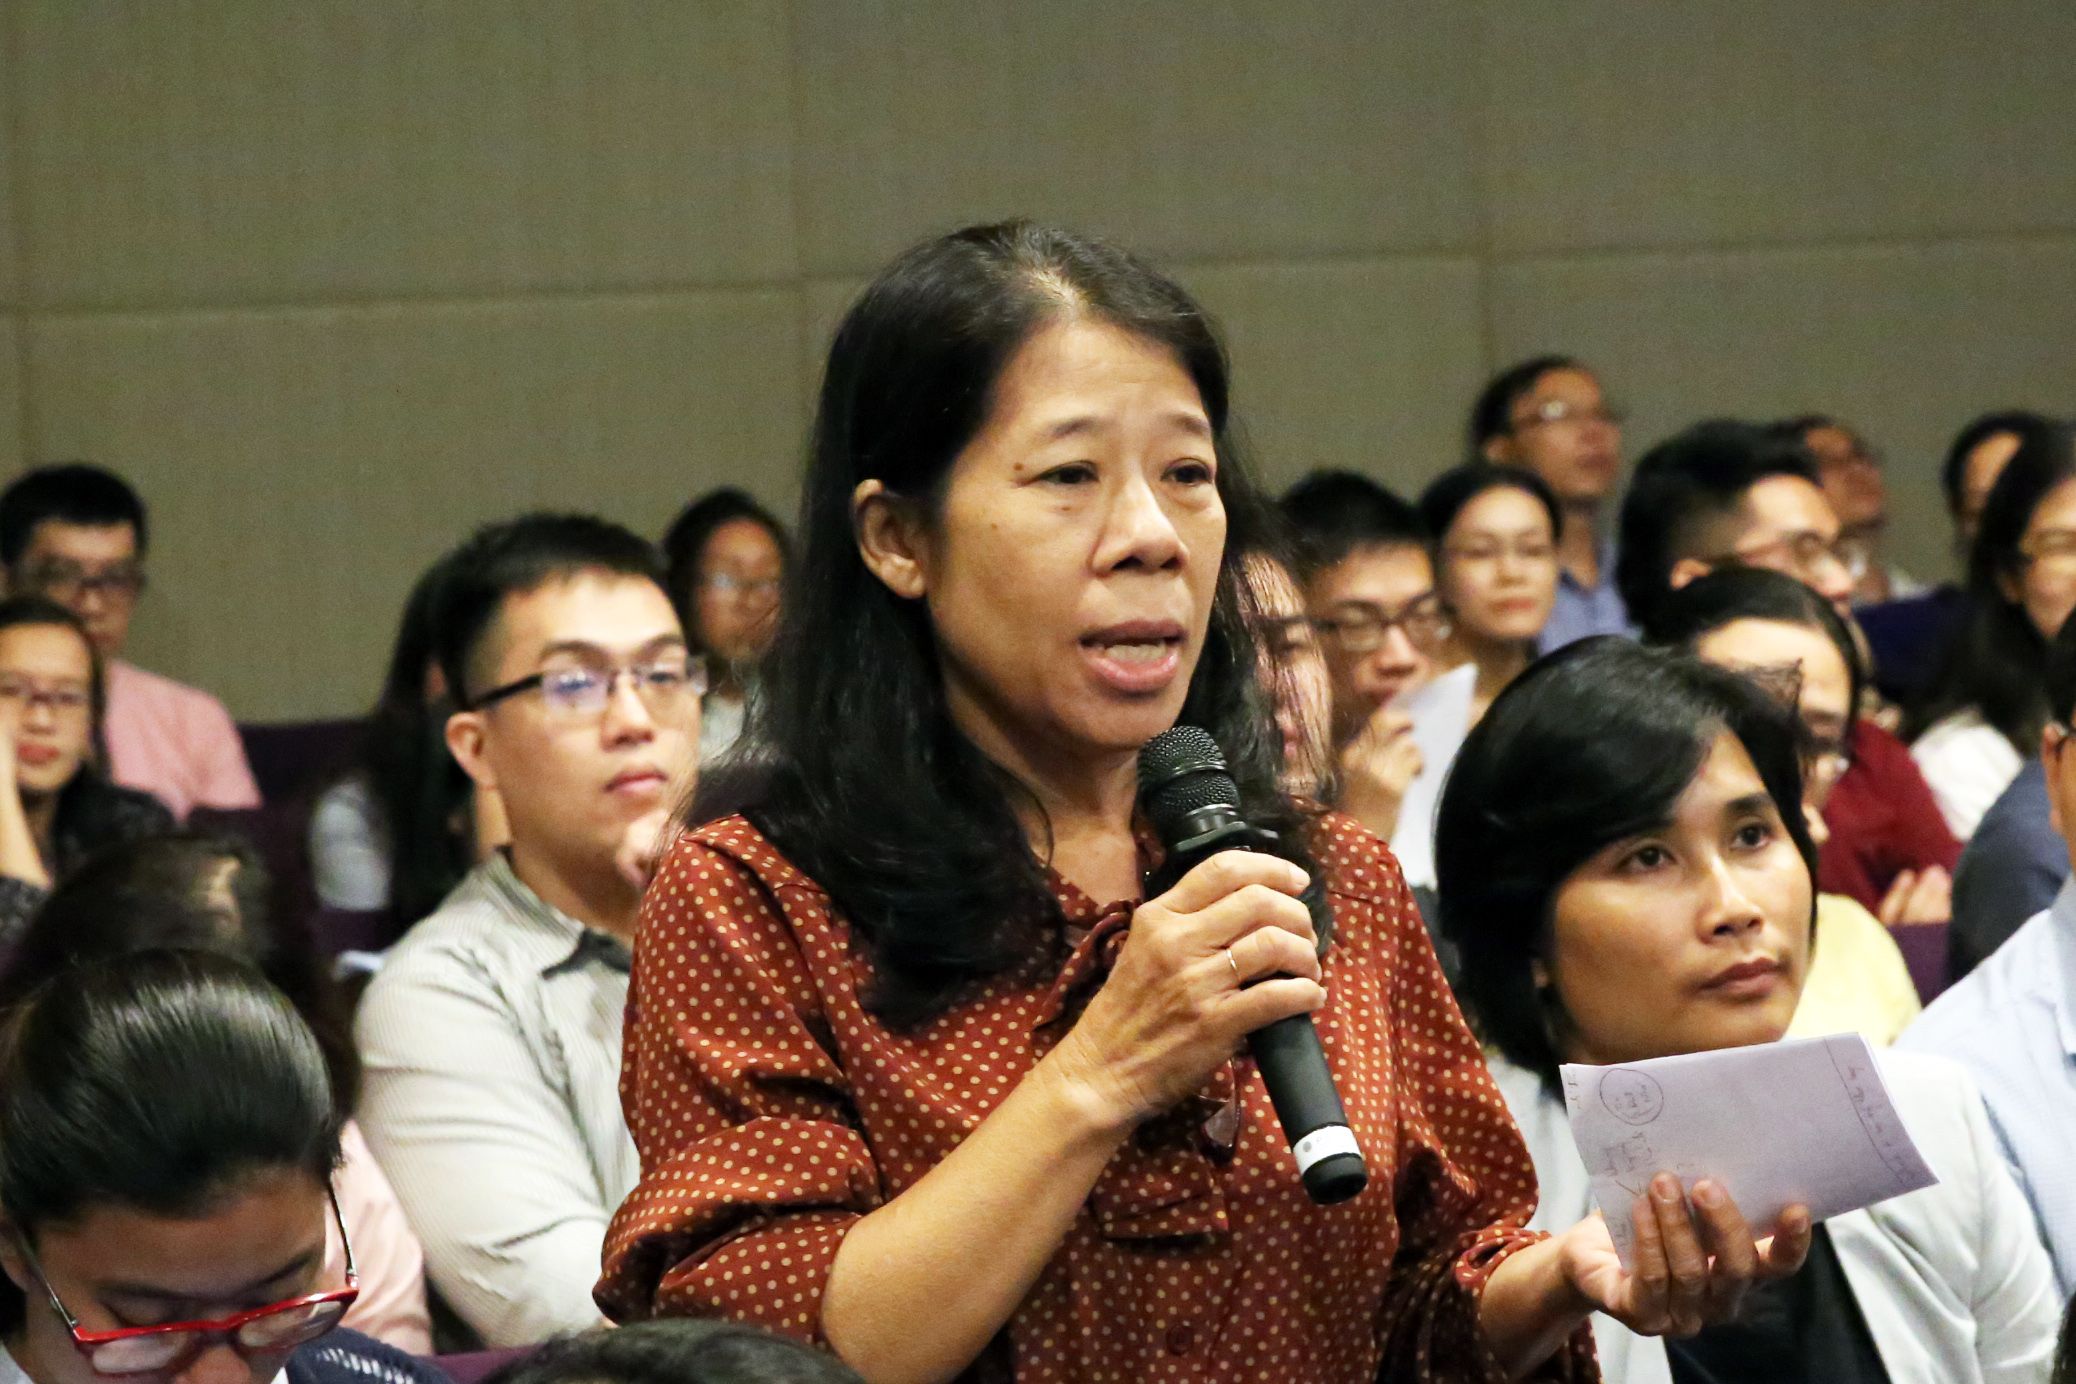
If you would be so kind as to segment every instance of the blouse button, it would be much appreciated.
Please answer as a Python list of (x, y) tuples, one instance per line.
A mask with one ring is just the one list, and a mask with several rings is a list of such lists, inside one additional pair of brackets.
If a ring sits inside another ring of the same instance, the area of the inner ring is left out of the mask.
[(1190, 1324), (1179, 1324), (1168, 1329), (1165, 1336), (1165, 1344), (1169, 1353), (1178, 1356), (1186, 1354), (1192, 1349), (1195, 1343), (1195, 1330)]

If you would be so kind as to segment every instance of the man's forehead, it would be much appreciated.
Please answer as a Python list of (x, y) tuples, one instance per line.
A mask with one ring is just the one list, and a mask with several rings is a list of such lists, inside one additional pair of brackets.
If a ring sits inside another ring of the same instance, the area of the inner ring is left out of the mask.
[(1770, 536), (1802, 532), (1834, 533), (1838, 526), (1835, 514), (1821, 489), (1802, 476), (1778, 475), (1764, 478), (1747, 490), (1739, 511), (1748, 533)]
[(35, 555), (87, 562), (96, 561), (108, 562), (129, 560), (136, 556), (136, 535), (134, 527), (126, 522), (110, 524), (80, 524), (62, 520), (47, 519), (37, 523), (30, 536), (28, 551)]
[(504, 656), (537, 660), (548, 651), (565, 646), (589, 646), (609, 654), (631, 652), (660, 642), (683, 641), (682, 629), (674, 607), (660, 587), (648, 578), (586, 572), (554, 579), (524, 591), (510, 593), (503, 599), (493, 631)]

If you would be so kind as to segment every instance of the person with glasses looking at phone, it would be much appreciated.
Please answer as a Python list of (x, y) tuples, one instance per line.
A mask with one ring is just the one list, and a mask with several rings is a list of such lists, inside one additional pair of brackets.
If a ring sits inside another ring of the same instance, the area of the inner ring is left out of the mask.
[[(1692, 426), (1656, 445), (1639, 461), (1621, 509), (1618, 578), (1633, 616), (1646, 627), (1669, 592), (1721, 567), (1753, 567), (1776, 571), (1802, 582), (1850, 623), (1852, 578), (1838, 551), (1839, 524), (1824, 495), (1816, 462), (1800, 443), (1765, 427), (1734, 420), (1712, 420)], [(1833, 789), (1824, 814), (1831, 833), (1819, 855), (1819, 889), (1856, 899), (1890, 926), (1945, 923), (1951, 910), (1951, 874), (1961, 850), (1904, 743), (1862, 714), (1852, 722), (1850, 766)]]
[(447, 746), (468, 775), (503, 801), (510, 842), (473, 869), (443, 904), (395, 945), (362, 1002), (356, 1030), (365, 1068), (361, 1122), (424, 1245), (431, 1284), (488, 1346), (523, 1345), (600, 1322), (591, 1298), (607, 1222), (640, 1171), (618, 1100), (621, 1028), (637, 909), (672, 809), (691, 785), (706, 673), (687, 645), (654, 549), (624, 528), (587, 516), (534, 515), (484, 529), (448, 557), (432, 621), (441, 672), (458, 708), (446, 722)]
[(1968, 569), (1969, 615), (1933, 696), (1911, 721), (1912, 753), (1956, 835), (1967, 840), (1996, 800), (2010, 787), (2037, 746), (2049, 718), (2045, 682), (2047, 646), (2076, 605), (2076, 431), (2058, 425), (2029, 436), (2004, 467), (1984, 506)]
[(675, 520), (662, 541), (669, 591), (678, 608), (691, 651), (707, 660), (712, 683), (704, 700), (699, 748), (701, 763), (710, 762), (733, 746), (742, 731), (750, 683), (776, 629), (789, 545), (785, 530), (778, 520), (741, 490), (727, 487), (695, 499)]
[(1534, 473), (1556, 497), (1563, 513), (1559, 529), (1559, 583), (1552, 613), (1540, 637), (1543, 652), (1591, 635), (1631, 633), (1631, 620), (1614, 580), (1615, 552), (1609, 541), (1607, 509), (1620, 473), (1623, 414), (1609, 403), (1595, 374), (1577, 360), (1561, 355), (1544, 355), (1517, 363), (1492, 377), (1473, 404), (1467, 432), (1471, 460), (1518, 466)]
[(72, 463), (33, 469), (0, 492), (0, 559), (10, 593), (44, 595), (73, 611), (89, 633), (104, 664), (106, 696), (104, 732), (109, 774), (119, 784), (151, 793), (182, 820), (193, 808), (241, 809), (259, 806), (259, 794), (232, 717), (209, 693), (137, 667), (122, 658), (145, 582), (144, 563), (149, 533), (144, 503), (124, 480), (101, 467)]
[(0, 1165), (0, 1380), (7, 1384), (269, 1384), (442, 1384), (440, 1371), (339, 1325), (360, 1294), (354, 1256), (331, 1184), (340, 1151), (339, 1118), (320, 1044), (286, 998), (242, 962), (202, 952), (151, 951), (69, 968), (32, 993), (0, 1030)]
[(165, 807), (148, 794), (110, 784), (97, 763), (104, 690), (100, 660), (88, 632), (70, 610), (38, 595), (0, 599), (0, 954), (14, 947), (35, 908), (46, 898), (54, 881), (101, 848), (170, 830), (175, 823)]

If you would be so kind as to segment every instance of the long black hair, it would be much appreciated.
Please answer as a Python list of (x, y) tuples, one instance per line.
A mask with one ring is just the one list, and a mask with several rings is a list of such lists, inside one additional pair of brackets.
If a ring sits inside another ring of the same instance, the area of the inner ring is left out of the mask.
[(1021, 345), (1047, 323), (1084, 317), (1113, 325), (1169, 351), (1194, 382), (1213, 430), (1228, 537), (1207, 638), (1180, 716), (1221, 743), (1250, 812), (1295, 850), (1296, 810), (1278, 789), (1279, 744), (1261, 688), (1234, 555), (1248, 546), (1266, 511), (1243, 466), (1229, 411), (1228, 360), (1207, 315), (1179, 285), (1117, 246), (1060, 230), (1014, 222), (968, 228), (910, 249), (873, 281), (839, 326), (825, 368), (782, 619), (745, 738), (757, 749), (704, 782), (694, 817), (740, 809), (847, 912), (875, 964), (867, 1003), (891, 1027), (911, 1027), (953, 1005), (975, 984), (1009, 973), (1037, 974), (1058, 909), (1013, 804), (1027, 794), (956, 729), (946, 709), (932, 625), (924, 604), (898, 598), (864, 567), (853, 528), (853, 490), (869, 478), (935, 513), (955, 459), (985, 422), (999, 377)]
[(1535, 983), (1534, 962), (1547, 956), (1555, 897), (1565, 880), (1606, 846), (1664, 823), (1724, 731), (1742, 742), (1813, 880), (1816, 852), (1802, 808), (1803, 730), (1793, 708), (1750, 678), (1688, 656), (1605, 636), (1575, 643), (1540, 661), (1504, 690), (1463, 743), (1443, 789), (1436, 829), (1438, 925), (1461, 957), (1455, 992), (1483, 1041), (1554, 1086), (1560, 1059), (1547, 998)]
[[(138, 953), (61, 972), (18, 1007), (0, 1028), (0, 1213), (32, 1243), (38, 1226), (69, 1221), (98, 1205), (115, 1205), (166, 1218), (201, 1215), (254, 1175), (281, 1170), (299, 1171), (323, 1184), (338, 1161), (340, 1119), (318, 1043), (288, 1001), (252, 969), (221, 955), (165, 951)], [(24, 1300), (16, 1285), (0, 1275), (0, 1331), (20, 1324)]]
[(443, 559), (423, 572), (408, 596), (391, 649), (380, 693), (363, 726), (359, 764), (354, 771), (373, 799), (390, 870), (388, 913), (392, 937), (436, 908), (474, 864), (474, 839), (468, 816), (473, 803), (473, 784), (445, 746), (445, 724), (454, 707), (451, 695), (429, 691), (428, 674), (436, 663), (433, 616), (448, 564)]
[(36, 910), (0, 974), (0, 1016), (62, 970), (140, 951), (177, 949), (217, 952), (254, 966), (289, 999), (317, 1037), (343, 1118), (357, 1105), (362, 1072), (344, 1001), (326, 968), (307, 922), (280, 917), (269, 872), (253, 848), (237, 835), (190, 829), (107, 847), (71, 871)]
[(680, 1318), (633, 1322), (549, 1342), (493, 1375), (485, 1384), (859, 1384), (859, 1376), (839, 1360), (798, 1341), (744, 1323)]
[(2076, 432), (2064, 423), (2019, 434), (2021, 442), (1992, 489), (1983, 511), (1968, 565), (1968, 611), (1960, 638), (1954, 643), (1933, 694), (1911, 720), (1908, 731), (1912, 738), (1946, 716), (1973, 709), (2027, 759), (2035, 753), (2049, 715), (2045, 685), (2047, 638), (2035, 628), (2022, 603), (2012, 601), (2005, 588), (2022, 582), (2029, 559), (2020, 546), (2038, 508), (2055, 489), (2076, 477)]

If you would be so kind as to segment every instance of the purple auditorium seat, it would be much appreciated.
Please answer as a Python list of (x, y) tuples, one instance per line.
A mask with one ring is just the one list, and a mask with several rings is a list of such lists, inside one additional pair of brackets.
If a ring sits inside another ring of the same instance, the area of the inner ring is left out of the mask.
[(363, 724), (360, 717), (295, 722), (242, 724), (237, 727), (264, 803), (287, 802), (302, 796), (314, 796), (328, 779), (345, 770), (354, 755)]
[(1949, 984), (1947, 948), (1948, 924), (1940, 923), (1901, 926), (1891, 930), (1922, 1002), (1929, 1005)]
[(454, 1384), (479, 1384), (497, 1371), (526, 1357), (537, 1347), (519, 1347), (463, 1353), (432, 1356), (433, 1363), (446, 1373)]

